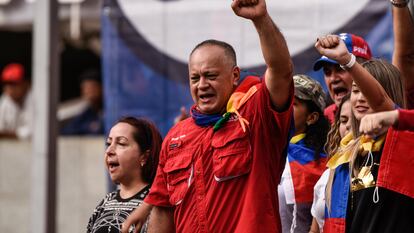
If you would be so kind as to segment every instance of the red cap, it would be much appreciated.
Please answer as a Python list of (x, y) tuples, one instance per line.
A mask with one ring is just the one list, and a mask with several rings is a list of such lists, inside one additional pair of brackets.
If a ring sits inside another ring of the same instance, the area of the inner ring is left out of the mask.
[(347, 46), (348, 50), (356, 56), (359, 57), (364, 58), (368, 60), (371, 59), (372, 56), (370, 48), (367, 42), (361, 37), (357, 36), (353, 34), (343, 33), (342, 32), (339, 36), (344, 41)]
[(24, 80), (24, 68), (21, 64), (17, 63), (13, 63), (6, 65), (3, 70), (1, 76), (1, 81), (6, 83), (9, 82), (20, 82)]

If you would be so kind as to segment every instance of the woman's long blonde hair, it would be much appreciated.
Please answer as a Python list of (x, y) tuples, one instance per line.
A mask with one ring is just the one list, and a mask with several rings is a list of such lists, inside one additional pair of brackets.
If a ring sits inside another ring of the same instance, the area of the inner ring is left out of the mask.
[[(403, 108), (405, 107), (405, 90), (403, 81), (399, 71), (395, 66), (386, 61), (379, 59), (372, 59), (361, 64), (381, 85), (384, 89), (387, 94), (396, 105)], [(360, 121), (356, 119), (352, 110), (351, 113), (351, 118), (352, 132), (354, 140), (348, 144), (345, 148), (339, 148), (339, 153), (344, 153), (348, 151), (351, 153), (351, 156), (349, 164), (350, 178), (359, 172), (356, 168), (355, 164), (360, 150), (359, 149), (361, 144), (360, 139), (359, 127)], [(334, 176), (334, 170), (331, 169), (326, 188), (326, 204), (328, 208), (328, 214), (331, 208), (331, 198), (332, 188)]]

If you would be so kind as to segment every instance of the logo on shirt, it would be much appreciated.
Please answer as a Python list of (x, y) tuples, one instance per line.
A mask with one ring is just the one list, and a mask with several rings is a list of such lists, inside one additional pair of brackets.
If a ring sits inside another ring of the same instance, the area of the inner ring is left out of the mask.
[(169, 150), (172, 150), (178, 148), (182, 145), (182, 139), (187, 135), (182, 135), (180, 136), (171, 138), (171, 140), (169, 146)]

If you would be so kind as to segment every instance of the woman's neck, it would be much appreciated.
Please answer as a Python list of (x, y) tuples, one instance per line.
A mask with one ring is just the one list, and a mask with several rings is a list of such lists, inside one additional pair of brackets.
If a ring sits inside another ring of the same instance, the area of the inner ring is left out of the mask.
[(140, 179), (138, 180), (139, 179), (128, 182), (125, 182), (120, 184), (120, 194), (121, 198), (125, 199), (129, 198), (133, 196), (141, 190), (146, 186), (149, 184)]

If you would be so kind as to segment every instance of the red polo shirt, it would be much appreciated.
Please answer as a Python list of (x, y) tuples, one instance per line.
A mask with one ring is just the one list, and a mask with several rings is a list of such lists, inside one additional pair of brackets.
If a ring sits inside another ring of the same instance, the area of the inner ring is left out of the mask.
[[(244, 133), (237, 119), (232, 119), (222, 128), (214, 133), (212, 127), (200, 127), (195, 124), (192, 118), (182, 121), (170, 130), (163, 143), (157, 174), (150, 193), (144, 201), (155, 206), (175, 207), (174, 216), (176, 231), (181, 233), (212, 232), (224, 233), (229, 232), (263, 233), (268, 232), (281, 232), (278, 204), (277, 186), (285, 163), (284, 150), (287, 145), (287, 139), (292, 113), (292, 102), (287, 111), (279, 113), (273, 110), (267, 88), (263, 82), (258, 85), (258, 90), (239, 111), (242, 116), (249, 121), (248, 129)], [(293, 97), (293, 84), (291, 94)]]

